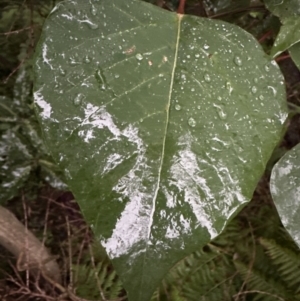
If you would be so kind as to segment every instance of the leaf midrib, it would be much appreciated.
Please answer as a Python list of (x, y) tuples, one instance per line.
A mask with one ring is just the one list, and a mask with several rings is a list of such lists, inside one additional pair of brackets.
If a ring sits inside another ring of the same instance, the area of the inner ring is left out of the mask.
[[(149, 224), (148, 231), (146, 239), (148, 241), (150, 240), (152, 224), (153, 224), (153, 220), (156, 207), (156, 201), (160, 185), (162, 168), (163, 166), (165, 151), (167, 131), (168, 131), (171, 100), (173, 87), (174, 83), (175, 70), (176, 70), (178, 54), (180, 35), (181, 25), (181, 21), (183, 17), (183, 15), (179, 14), (177, 14), (178, 20), (177, 18), (178, 23), (176, 41), (175, 50), (174, 57), (175, 55), (171, 77), (168, 98), (168, 102), (166, 108), (166, 124), (165, 128), (162, 148), (161, 157), (160, 163), (158, 171), (158, 176), (157, 180), (156, 187), (152, 201), (152, 209), (151, 213), (149, 217)], [(146, 252), (144, 253), (143, 266), (144, 266), (145, 261)], [(143, 283), (143, 277), (144, 273), (143, 272), (141, 282), (141, 287)], [(140, 290), (140, 295), (142, 292), (142, 290)]]
[(168, 97), (168, 102), (166, 108), (166, 124), (165, 128), (162, 148), (160, 164), (158, 172), (158, 176), (157, 180), (156, 189), (153, 197), (152, 204), (152, 210), (150, 216), (149, 226), (147, 236), (147, 240), (149, 241), (151, 233), (151, 228), (153, 223), (153, 219), (156, 207), (155, 205), (159, 189), (161, 179), (161, 175), (163, 164), (165, 152), (166, 139), (168, 128), (169, 123), (170, 107), (173, 87), (174, 81), (175, 71), (177, 64), (178, 50), (179, 46), (180, 34), (181, 26), (181, 22), (183, 15), (179, 14), (177, 14), (178, 20), (178, 25), (176, 41), (175, 50), (175, 55), (172, 72), (171, 75), (171, 79)]

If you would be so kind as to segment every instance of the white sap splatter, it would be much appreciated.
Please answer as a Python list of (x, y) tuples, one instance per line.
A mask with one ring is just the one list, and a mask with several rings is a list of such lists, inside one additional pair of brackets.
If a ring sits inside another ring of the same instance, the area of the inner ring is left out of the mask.
[(292, 164), (288, 161), (287, 161), (285, 166), (278, 166), (277, 171), (279, 177), (285, 176), (289, 174), (291, 173), (289, 172), (291, 172), (293, 168), (293, 164)]
[(222, 183), (222, 190), (217, 194), (217, 198), (222, 200), (222, 215), (226, 217), (230, 216), (235, 212), (236, 208), (234, 205), (234, 203), (237, 199), (240, 204), (246, 203), (247, 199), (243, 196), (241, 188), (239, 185), (239, 179), (234, 179), (232, 176), (227, 166), (220, 161), (216, 164), (212, 165), (215, 170), (217, 175)]
[(42, 52), (43, 62), (47, 64), (48, 66), (49, 64), (50, 69), (53, 70), (53, 66), (50, 63), (51, 60), (47, 58), (47, 56), (48, 48), (46, 44), (43, 44)]
[(79, 131), (78, 135), (83, 138), (86, 143), (89, 143), (91, 139), (95, 139), (94, 132), (94, 128), (99, 129), (108, 128), (110, 132), (114, 135), (114, 138), (118, 140), (120, 135), (121, 135), (121, 132), (115, 124), (111, 115), (106, 111), (104, 106), (102, 107), (95, 106), (89, 103), (84, 110), (85, 116), (85, 117), (81, 125), (90, 125), (91, 127), (87, 130), (83, 130)]
[[(117, 192), (122, 195), (122, 199), (127, 199), (129, 200), (116, 224), (112, 235), (109, 239), (100, 241), (106, 249), (109, 255), (113, 258), (129, 253), (135, 244), (145, 240), (147, 234), (149, 223), (149, 217), (151, 210), (150, 206), (154, 191), (154, 188), (150, 189), (143, 185), (142, 181), (150, 176), (150, 169), (145, 155), (146, 147), (138, 134), (138, 129), (132, 125), (129, 125), (128, 127), (118, 134), (126, 137), (128, 141), (136, 145), (136, 151), (137, 157), (135, 165), (129, 172), (129, 173), (121, 178), (113, 189)], [(132, 256), (136, 256), (140, 253), (145, 251), (145, 249), (141, 249)], [(138, 174), (142, 172), (142, 177)]]
[[(212, 203), (214, 200), (214, 196), (207, 184), (205, 178), (201, 177), (201, 173), (202, 171), (198, 164), (196, 154), (191, 151), (191, 138), (188, 133), (179, 139), (179, 144), (183, 149), (178, 154), (174, 156), (172, 166), (170, 170), (171, 178), (174, 179), (173, 185), (177, 186), (180, 191), (184, 191), (185, 195), (185, 201), (191, 206), (192, 210), (201, 226), (207, 228), (212, 238), (216, 236), (217, 232), (213, 226), (210, 215), (206, 211), (207, 203), (199, 200), (201, 200), (198, 190), (200, 188), (206, 196), (206, 201), (210, 200)], [(168, 200), (167, 205), (173, 202), (168, 193), (166, 196)]]
[[(187, 234), (191, 233), (192, 229), (190, 222), (190, 220), (185, 219), (183, 215), (181, 213), (179, 220), (180, 218), (180, 224), (181, 228), (180, 229), (176, 229), (176, 226), (178, 224), (175, 220), (173, 224), (172, 219), (171, 222), (170, 222), (166, 232), (166, 238), (170, 239), (174, 239), (179, 237), (183, 235), (183, 234)], [(172, 224), (175, 225), (175, 227), (172, 227)]]
[(108, 172), (113, 169), (118, 165), (123, 162), (124, 158), (119, 154), (115, 153), (108, 156), (106, 164), (103, 170), (103, 174), (104, 173)]
[(42, 109), (42, 112), (40, 112), (41, 117), (44, 119), (50, 119), (51, 117), (52, 112), (52, 108), (50, 104), (45, 101), (42, 94), (41, 93), (42, 88), (35, 92), (34, 93), (34, 100), (37, 105)]

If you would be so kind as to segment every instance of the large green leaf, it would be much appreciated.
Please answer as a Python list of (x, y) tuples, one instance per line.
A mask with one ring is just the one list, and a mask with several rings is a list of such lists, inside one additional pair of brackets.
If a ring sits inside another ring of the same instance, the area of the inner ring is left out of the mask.
[(67, 177), (67, 183), (75, 195), (98, 240), (106, 249), (124, 283), (131, 300), (137, 301), (148, 300), (164, 274), (181, 258), (202, 246), (221, 232), (228, 220), (251, 198), (253, 191), (280, 136), (283, 124), (287, 116), (283, 78), (275, 62), (270, 62), (254, 38), (238, 27), (222, 22), (171, 13), (140, 1), (106, 0), (89, 2), (83, 1), (65, 1), (53, 11), (46, 23), (36, 54), (35, 102), (47, 145)]
[(284, 155), (275, 166), (273, 169), (270, 182), (270, 187), (273, 198), (283, 224), (294, 240), (300, 247), (300, 198), (299, 200), (300, 192), (300, 143), (298, 145)]

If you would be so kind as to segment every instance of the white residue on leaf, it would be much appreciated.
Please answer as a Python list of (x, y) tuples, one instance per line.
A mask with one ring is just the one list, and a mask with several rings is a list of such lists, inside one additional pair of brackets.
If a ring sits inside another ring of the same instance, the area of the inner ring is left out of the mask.
[(103, 173), (105, 173), (113, 169), (122, 162), (124, 158), (119, 154), (115, 153), (108, 156), (106, 165), (103, 170)]
[(217, 196), (221, 201), (220, 207), (222, 208), (222, 212), (221, 212), (223, 216), (228, 218), (230, 216), (234, 213), (236, 209), (235, 203), (236, 199), (240, 204), (245, 204), (248, 200), (244, 197), (239, 184), (239, 179), (234, 179), (231, 174), (227, 166), (220, 161), (216, 164), (212, 165), (215, 170), (217, 175), (222, 183), (222, 191), (218, 192)]
[[(146, 187), (143, 182), (146, 179), (150, 176), (150, 169), (145, 155), (146, 149), (143, 141), (138, 134), (138, 129), (132, 125), (130, 125), (118, 134), (126, 137), (128, 141), (136, 145), (136, 151), (135, 153), (137, 156), (135, 164), (128, 173), (120, 179), (113, 189), (113, 190), (122, 195), (122, 200), (129, 200), (125, 207), (115, 226), (112, 236), (108, 239), (101, 242), (106, 249), (109, 255), (113, 258), (129, 253), (140, 241), (144, 242), (146, 238), (149, 224), (149, 217), (151, 210), (150, 204), (153, 196), (154, 188)], [(134, 257), (140, 253), (146, 250), (142, 247), (132, 255)], [(120, 159), (115, 156), (116, 161)]]
[(192, 229), (191, 225), (190, 224), (190, 220), (185, 219), (183, 215), (181, 214), (179, 219), (180, 223), (180, 230), (178, 227), (178, 222), (174, 221), (172, 221), (173, 217), (169, 223), (169, 225), (166, 232), (166, 238), (170, 239), (174, 239), (179, 237), (185, 234), (191, 233)]
[(94, 134), (94, 130), (95, 128), (102, 129), (106, 127), (114, 136), (115, 139), (119, 139), (121, 132), (115, 124), (113, 120), (111, 115), (106, 111), (104, 106), (102, 107), (95, 106), (89, 103), (88, 103), (85, 109), (84, 108), (85, 116), (85, 117), (80, 126), (89, 125), (89, 129), (79, 131), (78, 135), (83, 138), (86, 143), (88, 143), (91, 139), (95, 138)]
[(40, 112), (41, 117), (44, 119), (50, 119), (51, 117), (52, 112), (52, 108), (50, 104), (45, 101), (42, 94), (41, 93), (42, 88), (41, 87), (38, 91), (34, 92), (34, 100), (37, 105), (42, 109), (42, 112)]
[(283, 112), (279, 113), (279, 116), (278, 116), (281, 123), (282, 124), (284, 124), (288, 116), (289, 115), (285, 112)]
[(61, 16), (68, 19), (68, 20), (72, 20), (73, 18), (74, 17), (70, 14), (61, 14)]
[(42, 51), (43, 62), (47, 64), (48, 66), (49, 64), (50, 69), (53, 70), (53, 66), (50, 63), (51, 60), (47, 58), (47, 56), (48, 48), (46, 44), (44, 42), (43, 46)]
[(278, 165), (277, 170), (277, 175), (280, 177), (288, 175), (292, 171), (293, 167), (293, 163), (292, 165), (288, 160), (285, 165), (286, 166), (280, 165)]
[[(206, 179), (201, 176), (202, 171), (198, 164), (196, 154), (191, 151), (191, 142), (192, 140), (188, 133), (179, 139), (179, 144), (182, 148), (173, 159), (173, 163), (170, 170), (171, 176), (174, 181), (172, 184), (178, 187), (179, 191), (183, 191), (185, 195), (185, 200), (191, 207), (199, 223), (199, 225), (206, 228), (210, 234), (212, 238), (216, 236), (217, 232), (213, 226), (212, 218), (210, 216), (209, 211), (212, 211), (207, 207), (210, 201), (212, 204), (215, 200), (214, 196), (207, 184)], [(205, 201), (199, 194), (199, 190), (202, 190), (205, 195)], [(172, 200), (168, 200), (167, 205), (171, 204)], [(169, 199), (168, 195), (164, 195)]]

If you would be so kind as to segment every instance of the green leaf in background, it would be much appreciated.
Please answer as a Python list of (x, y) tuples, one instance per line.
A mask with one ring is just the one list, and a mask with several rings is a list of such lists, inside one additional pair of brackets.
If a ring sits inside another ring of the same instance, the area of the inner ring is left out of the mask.
[(289, 49), (290, 56), (291, 54), (292, 59), (300, 71), (300, 43), (298, 43), (294, 45)]
[(106, 0), (89, 2), (83, 1), (64, 1), (55, 8), (46, 22), (36, 53), (35, 103), (47, 145), (56, 161), (65, 172), (67, 183), (78, 201), (99, 242), (103, 244), (122, 279), (131, 301), (148, 300), (164, 275), (177, 261), (205, 244), (221, 232), (230, 218), (249, 201), (270, 156), (279, 139), (287, 114), (285, 103), (285, 88), (281, 72), (274, 61), (270, 62), (255, 39), (240, 28), (223, 22), (171, 13), (140, 1)]
[(290, 54), (294, 62), (300, 70), (300, 29), (300, 0), (264, 0), (267, 7), (272, 13), (280, 18), (283, 24), (277, 37), (273, 47), (271, 51), (271, 56), (275, 57), (281, 53), (289, 49)]
[(297, 244), (300, 246), (300, 197), (299, 199), (300, 193), (300, 144), (299, 144), (284, 155), (275, 166), (273, 169), (270, 181), (270, 187), (272, 196), (282, 222), (285, 227)]
[(11, 98), (0, 95), (0, 204), (3, 204), (17, 194), (19, 189), (25, 184), (29, 177), (31, 172), (40, 164), (40, 176), (51, 185), (59, 189), (66, 189), (66, 186), (58, 176), (59, 172), (49, 156), (40, 137), (40, 133), (36, 118), (33, 118), (33, 110), (32, 105), (33, 99), (31, 90), (32, 86), (32, 82), (30, 79), (30, 68), (21, 68), (18, 73), (13, 89), (13, 97)]
[(283, 22), (287, 19), (294, 16), (299, 16), (300, 14), (300, 1), (298, 0), (264, 0), (264, 2), (266, 6), (272, 13), (280, 18)]
[(30, 161), (32, 157), (28, 149), (21, 136), (16, 133), (13, 128), (8, 130), (1, 132), (0, 147), (0, 204), (5, 204), (3, 203), (17, 194), (18, 190), (24, 183), (27, 179), (29, 175), (31, 170), (31, 166)]
[(300, 16), (295, 16), (297, 17), (291, 17), (285, 20), (285, 23), (281, 26), (280, 31), (278, 35), (271, 51), (271, 56), (274, 57), (278, 56), (280, 54), (294, 45), (300, 41)]

